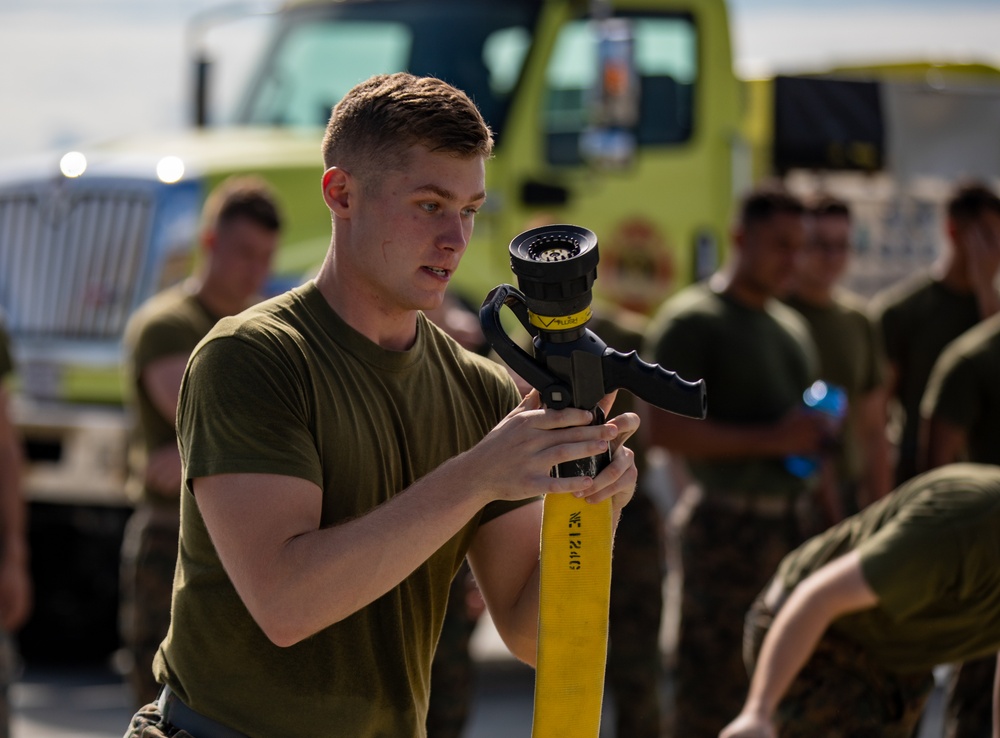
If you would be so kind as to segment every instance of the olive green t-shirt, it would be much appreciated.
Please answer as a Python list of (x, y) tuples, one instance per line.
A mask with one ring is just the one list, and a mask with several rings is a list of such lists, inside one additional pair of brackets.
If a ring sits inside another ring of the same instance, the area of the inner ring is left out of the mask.
[(837, 385), (845, 389), (848, 401), (848, 411), (844, 421), (841, 444), (837, 457), (838, 478), (845, 482), (858, 482), (863, 472), (862, 453), (857, 431), (857, 405), (860, 399), (885, 382), (885, 367), (882, 349), (874, 324), (864, 310), (859, 298), (844, 291), (837, 291), (832, 302), (828, 305), (818, 306), (792, 296), (785, 301), (808, 321), (819, 358), (819, 377), (828, 383)]
[(229, 473), (278, 474), (306, 479), (323, 489), (320, 527), (332, 526), (369, 512), (447, 460), (476, 444), (520, 401), (518, 391), (506, 371), (490, 360), (467, 352), (421, 315), (414, 347), (402, 352), (384, 350), (351, 328), (335, 313), (312, 282), (218, 324), (195, 351), (188, 366), (178, 411), (178, 432), (187, 483), (181, 506), (181, 538), (170, 629), (153, 669), (191, 708), (254, 737), (291, 738), (333, 734), (359, 738), (424, 736), (431, 659), (444, 616), (449, 587), (479, 524), (510, 510), (515, 504), (491, 504), (398, 586), (358, 612), (291, 647), (279, 648), (269, 641), (251, 618), (220, 564), (191, 491), (191, 479)]
[[(611, 348), (621, 353), (627, 354), (633, 351), (640, 352), (643, 344), (643, 331), (646, 322), (644, 317), (630, 311), (598, 308), (587, 327), (592, 331)], [(634, 396), (626, 390), (619, 390), (614, 404), (609, 412), (607, 417), (613, 417), (622, 413), (636, 411), (636, 402)], [(640, 433), (629, 438), (629, 446), (635, 453), (635, 464), (640, 477), (646, 472), (646, 447)]]
[[(649, 328), (644, 353), (652, 360), (689, 381), (705, 379), (708, 420), (739, 424), (774, 423), (801, 402), (802, 393), (816, 378), (816, 354), (804, 318), (774, 299), (762, 310), (748, 308), (726, 295), (716, 293), (703, 283), (683, 289), (660, 308)], [(787, 472), (781, 457), (765, 458), (687, 460), (693, 476), (705, 487), (726, 490), (739, 490), (778, 495), (793, 495), (805, 490), (807, 483)]]
[(897, 484), (910, 478), (917, 472), (917, 454), (920, 404), (932, 367), (945, 346), (980, 321), (978, 304), (972, 294), (957, 293), (927, 274), (921, 274), (891, 287), (875, 297), (872, 304), (872, 312), (878, 318), (887, 358), (898, 370), (896, 394), (905, 417), (900, 440), (896, 477)]
[(156, 504), (176, 505), (176, 496), (167, 497), (144, 486), (143, 482), (145, 463), (149, 454), (163, 446), (176, 444), (176, 433), (173, 420), (165, 418), (154, 404), (141, 380), (142, 372), (157, 360), (180, 355), (188, 356), (217, 321), (186, 284), (180, 284), (159, 293), (140, 306), (127, 323), (123, 339), (125, 355), (125, 394), (133, 425), (129, 451), (130, 477), (128, 487), (131, 497)]
[(1000, 464), (1000, 315), (996, 315), (969, 330), (947, 346), (934, 366), (922, 402), (921, 410), (924, 417), (939, 417), (965, 429), (968, 437), (968, 460), (981, 463)]
[(886, 497), (802, 545), (783, 559), (777, 574), (788, 590), (837, 557), (856, 549), (860, 554), (863, 577), (880, 599), (877, 607), (839, 618), (830, 628), (859, 644), (890, 671), (904, 672), (932, 669), (936, 664), (956, 662), (996, 652), (1000, 647), (1000, 466), (955, 463), (912, 479)]

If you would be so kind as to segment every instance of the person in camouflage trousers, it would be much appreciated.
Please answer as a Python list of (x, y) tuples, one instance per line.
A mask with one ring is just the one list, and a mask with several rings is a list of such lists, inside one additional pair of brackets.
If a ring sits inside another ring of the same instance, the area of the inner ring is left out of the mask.
[[(666, 569), (664, 523), (660, 510), (644, 484), (648, 470), (645, 441), (641, 437), (633, 442), (640, 482), (628, 507), (622, 511), (613, 557), (609, 610), (609, 639), (607, 665), (607, 682), (615, 707), (615, 737), (620, 738), (659, 738), (663, 723), (660, 699), (663, 669), (659, 637), (664, 606), (663, 585)], [(588, 326), (608, 345), (624, 354), (642, 349), (646, 318), (632, 310), (603, 308), (596, 311)], [(636, 401), (629, 392), (620, 391), (612, 408), (612, 414), (636, 411)]]
[(426, 722), (428, 738), (461, 738), (467, 722), (474, 695), (475, 666), (469, 649), (470, 641), (484, 606), (468, 565), (465, 561), (452, 581), (447, 608), (431, 669), (431, 689)]
[(127, 405), (134, 421), (129, 453), (130, 475), (128, 490), (137, 505), (127, 524), (121, 554), (119, 626), (130, 662), (126, 673), (137, 707), (155, 700), (160, 687), (152, 672), (153, 657), (169, 628), (171, 597), (179, 538), (179, 496), (181, 485), (181, 466), (175, 427), (175, 416), (182, 375), (191, 351), (221, 317), (237, 313), (259, 299), (278, 241), (282, 221), (272, 192), (264, 182), (252, 177), (234, 177), (219, 185), (206, 201), (202, 236), (203, 262), (198, 275), (163, 291), (140, 306), (130, 318), (124, 335)]
[[(775, 722), (782, 726), (780, 732), (781, 738), (857, 738), (865, 736), (891, 738), (910, 738), (933, 686), (933, 676), (927, 672), (887, 675), (859, 645), (829, 632), (822, 638), (806, 665), (795, 680), (777, 709)], [(776, 603), (769, 603), (760, 595), (747, 615), (744, 647), (747, 664), (755, 663), (764, 639), (774, 620)], [(851, 713), (848, 722), (843, 720), (845, 712)], [(830, 693), (838, 695), (836, 700), (830, 699)], [(903, 726), (889, 730), (889, 725)]]
[[(934, 365), (921, 403), (921, 462), (927, 469), (961, 460), (1000, 465), (1000, 389), (996, 383), (1000, 372), (1000, 315), (994, 315), (961, 335), (946, 347)], [(994, 657), (964, 663), (948, 684), (948, 716), (945, 735), (949, 738), (977, 738), (991, 733), (993, 722), (993, 687), (996, 665)], [(1000, 256), (1000, 213), (985, 221), (993, 225), (983, 233), (993, 233), (989, 243)]]
[(815, 348), (803, 317), (777, 300), (794, 276), (795, 259), (806, 238), (802, 203), (784, 190), (764, 186), (745, 195), (733, 232), (731, 262), (708, 280), (680, 290), (661, 307), (650, 323), (645, 347), (646, 359), (669, 369), (688, 381), (704, 379), (707, 391), (707, 417), (702, 421), (652, 409), (644, 421), (650, 443), (666, 448), (677, 467), (689, 472), (692, 480), (670, 518), (679, 539), (683, 584), (674, 681), (673, 734), (680, 738), (713, 738), (740, 706), (748, 684), (740, 655), (742, 618), (782, 556), (800, 542), (798, 512), (814, 481), (788, 472), (783, 457), (793, 454), (819, 455), (835, 433), (828, 422), (802, 408), (802, 392), (818, 378)]
[(607, 666), (607, 681), (615, 706), (615, 737), (620, 738), (658, 738), (661, 734), (660, 686), (663, 675), (659, 633), (664, 603), (662, 588), (665, 571), (661, 514), (648, 493), (637, 491), (619, 522), (619, 537), (613, 554), (609, 617), (609, 642)]
[(720, 738), (794, 738), (809, 736), (886, 736), (903, 738), (912, 735), (933, 686), (934, 666), (997, 653), (1000, 642), (1000, 545), (1000, 466), (954, 463), (914, 478), (878, 502), (811, 539), (783, 559), (773, 579), (752, 606), (746, 619), (744, 653), (752, 683), (740, 714), (720, 733)]

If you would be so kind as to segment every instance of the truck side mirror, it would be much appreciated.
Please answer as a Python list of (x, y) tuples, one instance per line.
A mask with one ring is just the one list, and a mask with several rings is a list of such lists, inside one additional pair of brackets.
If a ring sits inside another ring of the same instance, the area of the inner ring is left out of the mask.
[(627, 19), (618, 17), (604, 17), (593, 20), (598, 69), (593, 87), (588, 91), (589, 103), (587, 110), (589, 121), (580, 138), (580, 150), (585, 161), (600, 168), (620, 168), (628, 166), (633, 161), (636, 147), (636, 128), (639, 122), (640, 104), (640, 84), (635, 60), (633, 26)]

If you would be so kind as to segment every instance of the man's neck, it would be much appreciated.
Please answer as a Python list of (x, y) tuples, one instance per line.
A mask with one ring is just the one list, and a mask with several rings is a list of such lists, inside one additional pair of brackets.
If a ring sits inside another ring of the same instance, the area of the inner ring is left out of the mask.
[(773, 296), (758, 289), (745, 280), (739, 279), (737, 275), (717, 273), (710, 278), (709, 285), (713, 291), (726, 296), (747, 308), (762, 311)]
[(931, 267), (932, 277), (946, 286), (953, 291), (962, 294), (967, 294), (971, 292), (972, 288), (965, 265), (959, 262), (953, 255), (949, 254)]
[(374, 343), (382, 348), (393, 351), (405, 351), (412, 347), (416, 339), (417, 310), (391, 312), (357, 287), (357, 280), (341, 279), (332, 260), (327, 259), (315, 280), (317, 287), (330, 306), (344, 322)]
[(797, 284), (791, 293), (792, 297), (808, 305), (816, 307), (827, 307), (834, 303), (834, 291), (832, 286), (803, 284)]
[(252, 300), (248, 300), (237, 303), (226, 299), (212, 289), (208, 282), (201, 282), (193, 292), (197, 299), (210, 314), (218, 318), (235, 315), (248, 307), (252, 304)]

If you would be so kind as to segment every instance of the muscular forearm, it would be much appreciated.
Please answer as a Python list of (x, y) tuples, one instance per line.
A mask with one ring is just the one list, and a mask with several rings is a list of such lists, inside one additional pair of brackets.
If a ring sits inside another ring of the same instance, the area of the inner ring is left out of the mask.
[[(618, 436), (628, 437), (639, 422), (634, 415), (623, 415), (614, 423), (592, 426), (590, 413), (577, 409), (543, 410), (532, 393), (474, 448), (454, 457), (385, 502), (358, 517), (327, 528), (318, 528), (325, 493), (315, 484), (296, 477), (260, 474), (222, 475), (195, 479), (195, 497), (220, 559), (247, 608), (270, 639), (280, 645), (290, 645), (360, 610), (400, 583), (450, 539), (489, 502), (526, 500), (548, 494), (573, 494), (588, 502), (630, 496), (636, 480), (632, 454), (619, 448), (612, 463), (596, 477), (551, 477), (551, 468), (559, 463), (602, 453)], [(491, 568), (491, 573), (503, 572), (502, 561), (510, 557), (512, 540), (502, 536), (491, 544), (489, 558), (501, 562)], [(499, 587), (481, 581), (508, 603), (525, 581), (505, 574)], [(538, 560), (537, 519), (528, 551), (533, 562)], [(357, 490), (326, 490), (326, 496), (359, 494)]]
[(3, 548), (0, 555), (5, 560), (13, 558), (18, 560), (27, 558), (27, 549), (25, 537), (26, 519), (25, 507), (21, 487), (21, 473), (22, 463), (19, 448), (12, 442), (0, 443), (0, 527)]
[[(297, 505), (296, 498), (304, 494), (314, 494), (316, 504), (289, 519), (280, 527), (271, 526), (265, 516), (255, 516), (239, 526), (209, 526), (222, 562), (251, 615), (272, 641), (279, 646), (292, 645), (349, 616), (385, 594), (413, 572), (464, 525), (482, 505), (463, 488), (463, 481), (440, 469), (368, 513), (334, 527), (317, 529), (314, 521), (319, 517), (319, 490), (311, 492), (296, 488), (285, 492), (266, 487), (270, 476), (240, 482), (238, 492), (249, 506), (269, 497), (278, 504)], [(207, 522), (231, 508), (231, 491), (218, 487), (223, 478), (212, 477), (195, 481), (195, 492)]]
[(794, 412), (774, 423), (740, 424), (709, 420), (696, 420), (653, 410), (648, 420), (651, 444), (666, 448), (689, 459), (731, 459), (780, 457), (788, 454), (801, 453), (811, 454), (819, 451), (822, 441), (828, 434), (825, 422), (820, 415)]
[(768, 455), (770, 450), (762, 436), (754, 427), (736, 425), (707, 420), (693, 420), (676, 417), (658, 417), (654, 415), (649, 422), (651, 443), (666, 448), (682, 456), (694, 459), (731, 458)]
[(775, 621), (762, 647), (754, 673), (744, 710), (770, 721), (778, 704), (795, 677), (812, 654), (817, 644), (832, 620), (830, 613), (825, 612), (812, 601), (810, 588), (800, 586), (788, 599)]

